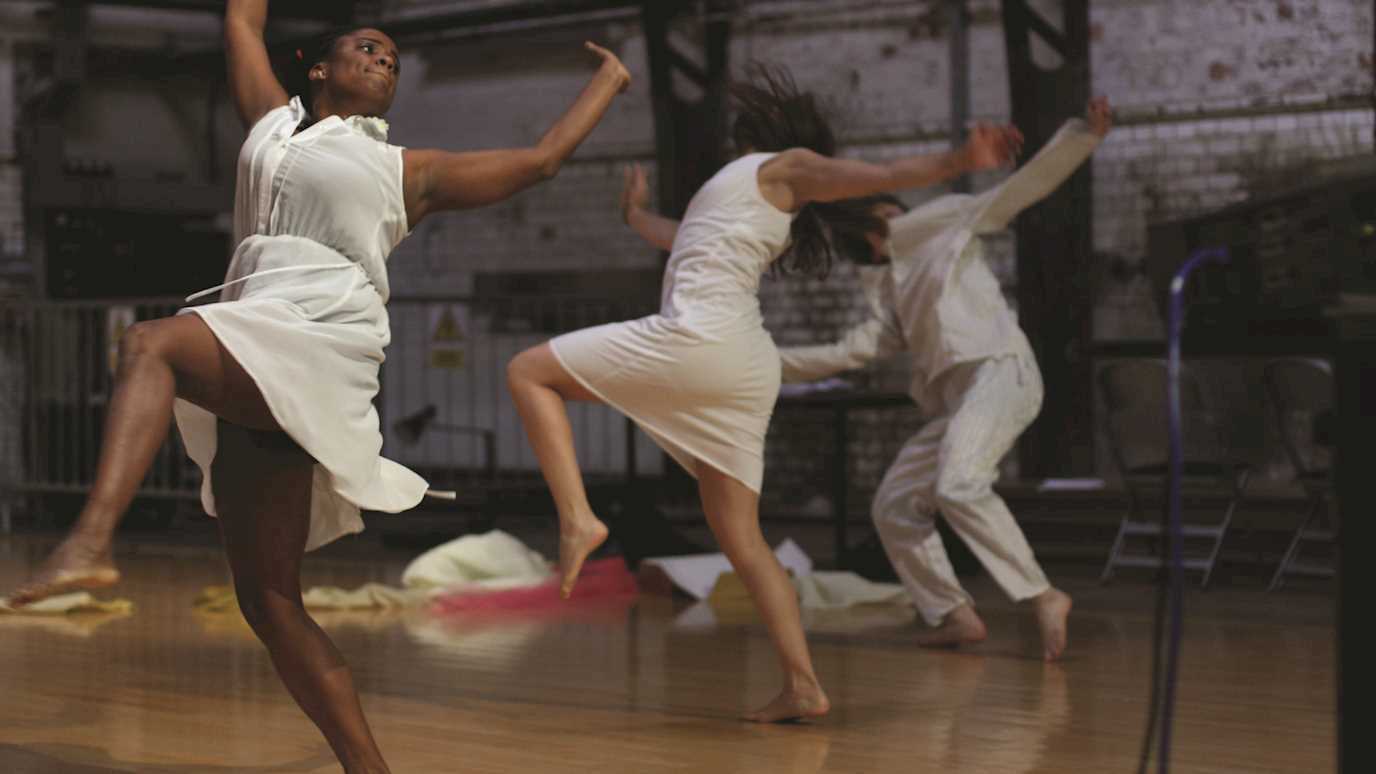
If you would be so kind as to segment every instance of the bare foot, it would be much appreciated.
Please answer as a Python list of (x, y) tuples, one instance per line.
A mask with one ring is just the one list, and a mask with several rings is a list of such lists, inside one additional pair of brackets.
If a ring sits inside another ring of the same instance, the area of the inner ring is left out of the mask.
[(982, 620), (970, 605), (963, 605), (948, 613), (940, 626), (918, 637), (918, 644), (923, 647), (953, 647), (981, 642), (987, 637), (987, 630)]
[(607, 527), (593, 515), (589, 514), (579, 519), (566, 521), (561, 520), (560, 529), (559, 562), (561, 573), (561, 596), (566, 599), (570, 596), (582, 566), (589, 555), (606, 540), (609, 533)]
[(814, 681), (797, 688), (786, 689), (766, 706), (745, 716), (746, 720), (759, 723), (773, 723), (793, 721), (822, 716), (830, 711), (830, 702), (818, 684)]
[(1043, 659), (1048, 662), (1059, 660), (1067, 645), (1067, 619), (1072, 607), (1073, 601), (1071, 597), (1058, 589), (1052, 588), (1034, 599), (1035, 612), (1043, 643)]
[(108, 542), (90, 540), (73, 535), (67, 538), (57, 547), (38, 572), (9, 597), (9, 604), (18, 607), (50, 597), (79, 590), (97, 589), (115, 585), (121, 578), (113, 562)]

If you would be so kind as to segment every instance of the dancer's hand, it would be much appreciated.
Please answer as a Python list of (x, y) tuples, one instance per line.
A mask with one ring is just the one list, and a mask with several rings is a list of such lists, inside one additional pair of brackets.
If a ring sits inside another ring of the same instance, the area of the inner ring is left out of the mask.
[(626, 91), (631, 81), (630, 73), (617, 56), (610, 51), (589, 41), (585, 41), (585, 48), (599, 57), (602, 63), (602, 71), (614, 78), (618, 84), (618, 94)]
[(643, 165), (637, 163), (626, 167), (624, 173), (624, 180), (620, 203), (623, 222), (629, 224), (631, 213), (635, 210), (645, 210), (649, 203), (649, 190), (646, 173)]
[(1098, 97), (1091, 100), (1088, 106), (1085, 118), (1092, 132), (1102, 138), (1108, 134), (1112, 127), (1113, 123), (1112, 111), (1109, 101), (1106, 97)]
[(1001, 167), (1011, 162), (1020, 153), (1023, 142), (1023, 134), (1014, 126), (994, 126), (986, 124), (977, 124), (972, 130), (964, 148), (969, 171), (976, 171)]
[(621, 194), (621, 211), (623, 222), (653, 246), (665, 251), (671, 251), (677, 234), (679, 221), (658, 214), (650, 209), (650, 194), (645, 167), (639, 163), (626, 166), (624, 173), (624, 182)]

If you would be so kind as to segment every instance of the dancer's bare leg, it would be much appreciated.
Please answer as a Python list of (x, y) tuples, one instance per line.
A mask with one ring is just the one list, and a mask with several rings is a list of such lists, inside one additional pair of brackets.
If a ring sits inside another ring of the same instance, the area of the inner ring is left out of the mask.
[(745, 717), (757, 722), (774, 722), (820, 716), (829, 712), (830, 704), (817, 679), (803, 629), (795, 588), (765, 540), (759, 526), (758, 495), (736, 479), (706, 465), (699, 465), (699, 488), (707, 520), (721, 548), (744, 583), (763, 619), (784, 669), (785, 685), (780, 694), (766, 706)]
[(279, 676), (296, 702), (319, 728), (348, 774), (389, 772), (365, 719), (349, 670), (342, 656), (305, 610), (301, 597), (300, 568), (309, 530), (313, 460), (282, 433), (251, 430), (219, 422), (217, 452), (212, 471), (217, 510), (241, 611), (268, 651)]
[(563, 368), (547, 343), (522, 352), (508, 366), (508, 383), (511, 394), (554, 500), (558, 512), (560, 531), (559, 561), (561, 573), (561, 593), (568, 598), (585, 560), (607, 537), (608, 529), (595, 515), (588, 501), (577, 459), (565, 401), (601, 402)]
[(110, 554), (111, 537), (169, 430), (175, 396), (186, 399), (241, 426), (279, 430), (256, 385), (197, 315), (183, 315), (134, 325), (121, 338), (117, 373), (94, 484), (79, 518), (70, 533), (38, 572), (11, 596), (11, 604), (25, 604), (66, 591), (112, 585), (120, 579)]

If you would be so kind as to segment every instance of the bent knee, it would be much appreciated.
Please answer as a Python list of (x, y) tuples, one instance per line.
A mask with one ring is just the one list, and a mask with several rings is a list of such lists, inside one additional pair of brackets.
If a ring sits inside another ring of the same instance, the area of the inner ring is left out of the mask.
[(525, 350), (519, 353), (508, 362), (507, 371), (508, 386), (513, 389), (528, 388), (532, 386), (558, 387), (560, 380), (560, 368), (553, 355), (549, 344), (545, 343)]
[(123, 364), (137, 358), (152, 355), (156, 356), (164, 351), (164, 337), (161, 332), (161, 326), (158, 321), (146, 321), (136, 323), (127, 328), (120, 339), (118, 347), (119, 363)]
[(535, 349), (527, 349), (514, 356), (507, 364), (507, 381), (510, 388), (515, 389), (537, 381), (538, 370)]
[(943, 475), (938, 480), (935, 493), (938, 502), (942, 504), (967, 503), (987, 497), (992, 493), (993, 480), (988, 477), (959, 474), (957, 475)]
[(930, 522), (935, 508), (930, 501), (930, 494), (916, 497), (911, 491), (887, 493), (881, 488), (873, 500), (870, 513), (872, 521), (881, 530), (902, 527), (906, 528), (922, 522)]
[(271, 592), (256, 584), (235, 584), (235, 590), (239, 608), (245, 619), (253, 629), (261, 635), (280, 630), (286, 624), (304, 613), (304, 606), (300, 599), (292, 600), (278, 594)]

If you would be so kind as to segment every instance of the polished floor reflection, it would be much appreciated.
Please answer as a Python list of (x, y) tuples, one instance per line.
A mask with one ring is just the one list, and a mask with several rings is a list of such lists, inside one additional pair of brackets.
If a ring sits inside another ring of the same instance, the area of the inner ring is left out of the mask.
[[(768, 640), (746, 612), (677, 605), (655, 598), (568, 607), (552, 612), (438, 618), (426, 613), (323, 613), (317, 617), (349, 658), (382, 747), (396, 772), (546, 772), (759, 774), (969, 772), (1008, 774), (1132, 771), (1140, 742), (1149, 664), (1151, 589), (1141, 582), (1102, 587), (1070, 584), (1077, 597), (1069, 657), (1059, 666), (1037, 662), (1036, 627), (988, 587), (975, 584), (992, 636), (982, 647), (962, 652), (931, 652), (913, 647), (910, 613), (888, 607), (808, 617), (816, 663), (836, 709), (830, 717), (809, 725), (763, 727), (737, 722), (733, 716), (772, 697), (777, 678)], [(78, 615), (55, 618), (0, 616), (0, 771), (9, 774), (337, 772), (324, 742), (286, 696), (264, 654), (237, 613), (200, 613), (191, 605), (200, 588), (227, 580), (222, 559), (209, 548), (138, 548), (119, 557), (129, 580), (116, 591), (138, 605), (132, 615)], [(1194, 772), (1321, 772), (1334, 770), (1334, 641), (1330, 597), (1309, 590), (1267, 595), (1250, 587), (1191, 595), (1177, 730), (1176, 770)], [(309, 560), (307, 584), (349, 585), (397, 579), (400, 562), (327, 558)], [(0, 537), (0, 586), (8, 588), (38, 560), (47, 542)]]

